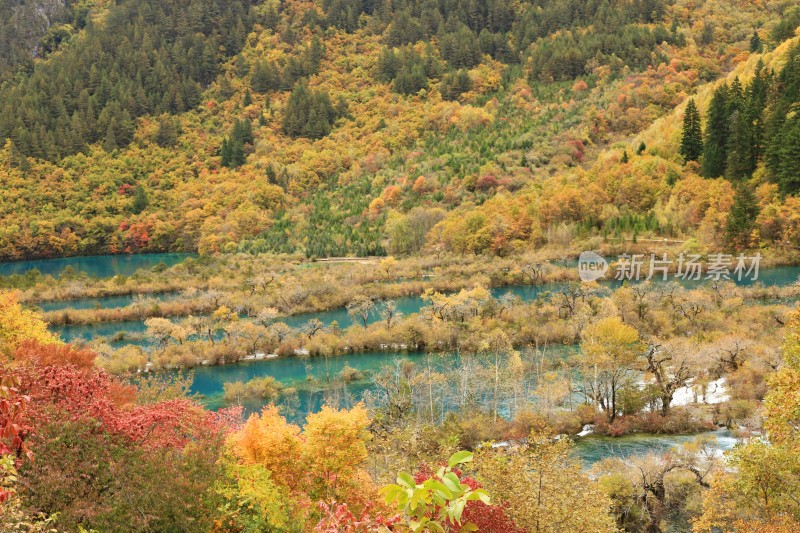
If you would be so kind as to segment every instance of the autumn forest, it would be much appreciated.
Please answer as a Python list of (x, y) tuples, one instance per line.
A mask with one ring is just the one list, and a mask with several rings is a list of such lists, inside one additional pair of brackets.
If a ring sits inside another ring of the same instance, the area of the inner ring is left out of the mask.
[(0, 0), (0, 530), (4, 532), (604, 532), (791, 533), (800, 525), (800, 1), (771, 0)]

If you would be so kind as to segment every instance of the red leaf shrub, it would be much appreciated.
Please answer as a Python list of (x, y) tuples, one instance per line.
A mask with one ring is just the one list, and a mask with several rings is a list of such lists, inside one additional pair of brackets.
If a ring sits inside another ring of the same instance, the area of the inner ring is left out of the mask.
[(25, 455), (32, 459), (32, 455), (25, 445), (24, 438), (32, 429), (25, 419), (26, 411), (31, 398), (20, 394), (18, 387), (20, 380), (0, 367), (0, 455), (7, 455), (12, 454), (18, 457)]
[(182, 447), (191, 441), (207, 437), (215, 433), (225, 432), (234, 425), (237, 415), (235, 411), (226, 411), (220, 414), (211, 413), (195, 402), (187, 399), (180, 399), (145, 405), (120, 404), (117, 399), (122, 396), (121, 392), (132, 387), (124, 385), (103, 371), (95, 369), (82, 369), (70, 365), (66, 366), (23, 367), (18, 370), (21, 382), (21, 390), (30, 397), (29, 419), (38, 424), (56, 420), (71, 420), (94, 419), (98, 421), (105, 432), (124, 436), (136, 443), (148, 448)]
[(73, 365), (79, 368), (92, 368), (94, 365), (95, 353), (88, 349), (78, 349), (70, 345), (42, 344), (34, 340), (26, 340), (19, 345), (15, 353), (15, 360), (28, 363), (38, 366), (63, 365)]
[(379, 530), (382, 526), (391, 529), (391, 527), (401, 521), (399, 516), (388, 518), (378, 514), (374, 517), (369, 506), (357, 516), (351, 511), (346, 503), (339, 503), (333, 502), (329, 504), (321, 501), (317, 504), (323, 516), (313, 530), (318, 533), (368, 533)]

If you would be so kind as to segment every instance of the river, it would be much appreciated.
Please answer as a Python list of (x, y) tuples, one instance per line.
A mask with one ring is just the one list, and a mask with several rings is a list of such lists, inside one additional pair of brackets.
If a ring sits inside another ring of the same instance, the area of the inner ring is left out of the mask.
[(35, 269), (44, 275), (59, 276), (68, 266), (78, 272), (83, 272), (91, 277), (108, 278), (118, 275), (129, 276), (141, 269), (149, 269), (162, 263), (168, 267), (179, 263), (190, 257), (194, 258), (195, 254), (180, 253), (161, 253), (157, 254), (144, 254), (89, 256), (34, 260), (0, 263), (0, 276), (22, 275)]
[[(325, 359), (282, 358), (275, 360), (255, 361), (223, 366), (197, 368), (193, 372), (192, 393), (198, 394), (209, 408), (215, 409), (224, 406), (223, 384), (232, 381), (247, 381), (255, 377), (272, 376), (284, 385), (296, 388), (297, 396), (290, 419), (300, 422), (308, 412), (316, 412), (334, 393), (340, 404), (348, 405), (360, 400), (373, 386), (370, 376), (389, 363), (401, 357), (423, 362), (433, 357), (451, 361), (454, 356), (380, 352), (356, 354)], [(119, 274), (130, 275), (139, 268), (150, 268), (161, 263), (172, 265), (184, 260), (189, 254), (155, 254), (140, 256), (105, 256), (21, 262), (0, 264), (0, 275), (19, 274), (34, 268), (45, 274), (58, 275), (67, 265), (101, 279)], [(653, 452), (663, 452), (692, 438), (688, 436), (633, 435), (621, 438), (588, 437), (577, 440), (576, 453), (587, 465), (607, 457), (625, 457)], [(142, 320), (77, 326), (62, 326), (53, 329), (67, 342), (78, 338), (89, 340), (100, 337), (112, 339), (125, 333), (142, 334), (146, 329)], [(282, 318), (289, 326), (298, 327), (314, 317), (327, 325), (335, 322), (344, 329), (353, 324), (353, 319), (344, 308), (314, 313), (300, 314)], [(492, 295), (497, 298), (509, 293), (525, 301), (533, 300), (543, 293), (561, 288), (564, 283), (551, 283), (537, 286), (514, 286), (491, 289)], [(784, 286), (796, 282), (800, 273), (800, 267), (778, 267), (762, 270), (758, 281), (766, 286)], [(133, 298), (129, 296), (78, 300), (70, 303), (70, 308), (125, 307)], [(325, 377), (338, 375), (346, 365), (363, 373), (363, 379), (338, 388), (333, 394)], [(417, 296), (399, 298), (395, 301), (399, 311), (406, 315), (418, 312), (425, 303)], [(731, 449), (736, 440), (726, 431), (711, 432), (717, 439), (719, 450)], [(62, 309), (61, 302), (40, 304), (43, 309)], [(603, 281), (602, 285), (613, 288), (621, 284), (616, 281)], [(753, 285), (752, 279), (737, 283), (743, 286)], [(684, 286), (693, 287), (702, 282), (683, 282)], [(251, 405), (251, 412), (258, 409), (260, 405)], [(369, 322), (380, 319), (374, 313)], [(130, 342), (119, 338), (115, 344)]]
[[(291, 421), (300, 424), (309, 412), (317, 412), (326, 401), (334, 401), (341, 407), (348, 407), (363, 399), (374, 387), (369, 377), (384, 368), (387, 363), (405, 359), (421, 365), (430, 365), (440, 368), (457, 364), (457, 357), (451, 354), (397, 353), (379, 352), (332, 357), (327, 361), (323, 358), (281, 358), (273, 360), (253, 361), (215, 367), (202, 367), (192, 370), (193, 380), (190, 392), (198, 395), (207, 407), (214, 409), (226, 406), (223, 396), (223, 383), (238, 381), (246, 382), (255, 378), (270, 376), (287, 387), (295, 387), (297, 391), (296, 401), (287, 416)], [(608, 457), (624, 458), (652, 453), (662, 453), (693, 439), (698, 435), (663, 435), (635, 434), (622, 437), (605, 437), (594, 435), (576, 439), (575, 454), (588, 466)], [(340, 382), (333, 393), (326, 383), (340, 374), (346, 366), (363, 372), (363, 379), (343, 386)], [(718, 430), (701, 434), (716, 437), (714, 448), (721, 452), (731, 449), (737, 441), (728, 430)], [(246, 406), (246, 412), (250, 414), (257, 411), (263, 404), (257, 402)], [(574, 347), (551, 348), (551, 352), (574, 350)]]
[[(96, 325), (70, 325), (52, 327), (53, 331), (60, 335), (67, 342), (79, 339), (90, 341), (99, 335), (110, 336), (123, 332), (132, 333), (142, 333), (146, 329), (142, 321), (131, 321)], [(335, 321), (344, 330), (355, 322), (344, 307), (330, 310), (311, 313), (302, 313), (279, 319), (291, 327), (298, 327), (315, 318), (319, 320), (327, 327)], [(557, 290), (566, 284), (558, 282), (539, 285), (527, 285), (500, 287), (491, 289), (492, 296), (498, 298), (506, 294), (517, 296), (523, 302), (532, 301), (543, 293)], [(800, 272), (799, 266), (764, 269), (760, 272), (758, 281), (765, 286), (785, 286), (797, 282)], [(405, 315), (419, 312), (426, 303), (418, 296), (408, 296), (395, 299), (398, 310)], [(88, 299), (82, 301), (82, 305), (93, 307), (97, 306), (104, 307), (104, 299)], [(600, 282), (603, 287), (616, 288), (622, 284), (618, 280)], [(705, 281), (682, 281), (682, 285), (690, 288), (702, 285)], [(749, 279), (735, 282), (741, 286), (752, 286), (755, 282)], [(378, 312), (374, 312), (367, 322), (372, 323), (380, 319)], [(145, 345), (146, 341), (137, 341), (137, 344)]]

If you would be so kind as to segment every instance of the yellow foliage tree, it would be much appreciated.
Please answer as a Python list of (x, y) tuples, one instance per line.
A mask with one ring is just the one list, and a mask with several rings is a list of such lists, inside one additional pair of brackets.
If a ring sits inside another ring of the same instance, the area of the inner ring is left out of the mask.
[(768, 380), (771, 390), (765, 400), (766, 409), (764, 426), (772, 443), (776, 445), (785, 447), (795, 452), (800, 452), (800, 308), (793, 313), (788, 325), (788, 332), (783, 351), (784, 366)]
[(627, 380), (641, 348), (639, 341), (639, 335), (636, 329), (626, 324), (617, 315), (599, 320), (585, 329), (579, 358), (583, 371), (586, 394), (601, 408), (607, 413), (609, 422), (614, 422), (618, 411), (617, 404), (619, 390), (628, 384)]
[(567, 439), (553, 440), (550, 434), (536, 432), (531, 435), (527, 447), (518, 451), (486, 450), (477, 456), (479, 479), (493, 498), (508, 503), (507, 512), (517, 525), (528, 531), (536, 533), (564, 533), (576, 531), (589, 531), (600, 533), (617, 531), (614, 519), (610, 512), (612, 501), (598, 487), (583, 474), (581, 462), (572, 453), (571, 444)]
[(267, 406), (260, 415), (252, 415), (241, 430), (232, 434), (227, 443), (228, 454), (242, 465), (259, 466), (269, 473), (269, 481), (282, 491), (288, 491), (293, 506), (307, 507), (311, 502), (322, 501), (345, 503), (352, 509), (363, 509), (368, 502), (375, 501), (377, 491), (363, 465), (367, 457), (367, 430), (370, 420), (365, 407), (360, 404), (349, 410), (337, 410), (324, 406), (320, 412), (308, 416), (304, 430), (287, 422), (274, 406)]
[(229, 441), (230, 448), (243, 464), (260, 464), (270, 471), (274, 482), (290, 488), (295, 488), (300, 485), (302, 475), (299, 475), (298, 461), (301, 456), (302, 441), (300, 437), (300, 427), (290, 424), (279, 413), (275, 406), (270, 405), (263, 410), (260, 416), (252, 415), (240, 431), (233, 434)]
[(368, 437), (367, 428), (370, 422), (366, 409), (360, 404), (350, 410), (335, 410), (323, 405), (321, 412), (308, 415), (303, 434), (303, 461), (312, 475), (311, 485), (313, 496), (327, 500), (348, 501), (364, 493), (364, 488), (371, 485), (368, 474), (362, 468), (367, 456), (366, 444)]
[(796, 309), (788, 325), (788, 333), (784, 346), (784, 366), (767, 380), (771, 390), (765, 398), (765, 427), (770, 441), (754, 440), (729, 452), (728, 461), (729, 469), (715, 479), (703, 502), (703, 513), (693, 524), (695, 532), (717, 531), (776, 532), (800, 531), (800, 502), (797, 497), (800, 483), (800, 311)]
[(21, 342), (25, 340), (32, 340), (44, 344), (61, 344), (60, 340), (47, 330), (47, 325), (32, 311), (22, 308), (18, 301), (18, 295), (13, 292), (2, 292), (0, 296), (0, 350), (7, 355), (12, 355)]

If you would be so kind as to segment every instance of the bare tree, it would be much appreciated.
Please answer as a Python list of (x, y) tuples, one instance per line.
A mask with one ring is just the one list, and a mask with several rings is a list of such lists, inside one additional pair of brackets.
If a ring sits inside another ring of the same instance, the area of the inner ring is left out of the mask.
[(396, 321), (402, 317), (403, 313), (398, 310), (396, 302), (393, 300), (383, 300), (381, 308), (381, 316), (386, 323), (387, 329), (391, 329)]
[(667, 417), (675, 392), (685, 386), (693, 375), (692, 358), (697, 349), (690, 341), (683, 339), (674, 339), (661, 343), (656, 342), (650, 343), (642, 357), (642, 370), (653, 375), (658, 389), (661, 405), (661, 415)]
[(355, 319), (360, 320), (364, 328), (366, 329), (368, 325), (370, 316), (376, 307), (376, 302), (374, 298), (364, 295), (360, 295), (348, 303), (346, 307), (349, 315)]
[(312, 318), (304, 324), (301, 328), (302, 332), (310, 339), (316, 334), (324, 329), (324, 324), (320, 320), (316, 318)]

